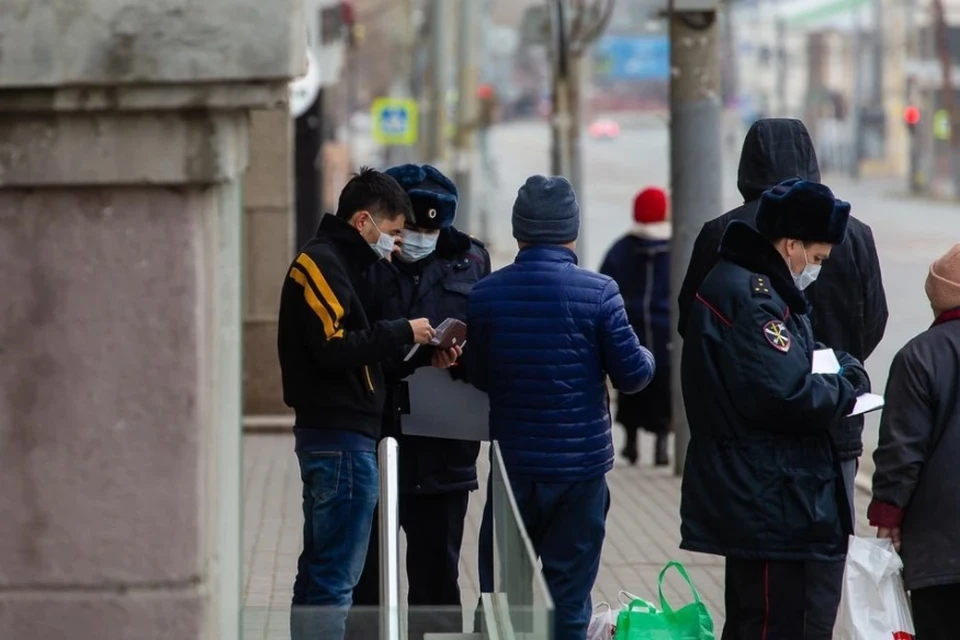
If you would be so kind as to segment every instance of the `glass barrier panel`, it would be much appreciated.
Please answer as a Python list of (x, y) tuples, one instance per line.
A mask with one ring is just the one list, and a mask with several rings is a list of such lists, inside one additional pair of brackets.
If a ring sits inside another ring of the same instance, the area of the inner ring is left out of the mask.
[(547, 639), (552, 638), (553, 602), (542, 574), (541, 567), (522, 520), (503, 462), (499, 446), (494, 442), (491, 461), (494, 537), (494, 585), (499, 604), (509, 612), (510, 631), (520, 637), (534, 639)]
[[(298, 607), (295, 611), (288, 607), (244, 607), (242, 614), (242, 640), (325, 640), (336, 635), (343, 628), (345, 640), (391, 640), (381, 635), (381, 622), (384, 611), (380, 607), (351, 607), (347, 612), (335, 607)], [(493, 620), (489, 625), (484, 621), (491, 618), (476, 614), (477, 602), (464, 602), (464, 607), (401, 606), (400, 611), (400, 637), (394, 640), (551, 640), (550, 636), (541, 633), (521, 632), (512, 628), (510, 617), (505, 620)], [(517, 607), (510, 609), (510, 616), (518, 616), (525, 620), (540, 621), (539, 628), (553, 615), (551, 611)]]

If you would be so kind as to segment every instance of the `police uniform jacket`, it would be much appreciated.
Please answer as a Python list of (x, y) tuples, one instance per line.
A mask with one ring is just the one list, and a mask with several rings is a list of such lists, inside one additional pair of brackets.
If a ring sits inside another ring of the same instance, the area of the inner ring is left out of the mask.
[[(476, 282), (490, 273), (490, 258), (482, 243), (449, 226), (440, 232), (436, 252), (414, 264), (399, 261), (378, 263), (371, 275), (375, 282), (374, 288), (380, 295), (378, 314), (384, 319), (427, 317), (434, 327), (449, 317), (466, 321), (468, 297)], [(429, 411), (429, 407), (409, 407), (405, 379), (421, 366), (430, 366), (431, 350), (422, 349), (407, 363), (402, 359), (413, 345), (405, 345), (385, 372), (392, 391), (385, 414), (384, 434), (397, 437), (400, 445), (399, 470), (401, 491), (428, 494), (473, 490), (478, 487), (476, 464), (480, 443), (476, 442), (402, 435), (403, 414), (419, 411)], [(471, 356), (469, 343), (460, 360), (450, 371), (453, 378), (465, 384), (466, 360)]]
[[(784, 258), (756, 231), (745, 223), (730, 223), (721, 243), (721, 258), (697, 292), (682, 350), (682, 388), (691, 435), (683, 479), (681, 507), (681, 548), (730, 557), (775, 560), (834, 560), (843, 558), (846, 538), (853, 530), (836, 449), (829, 434), (830, 427), (852, 411), (857, 396), (853, 385), (840, 375), (811, 374), (814, 345), (804, 295), (795, 287)], [(848, 356), (837, 354), (842, 363)]]

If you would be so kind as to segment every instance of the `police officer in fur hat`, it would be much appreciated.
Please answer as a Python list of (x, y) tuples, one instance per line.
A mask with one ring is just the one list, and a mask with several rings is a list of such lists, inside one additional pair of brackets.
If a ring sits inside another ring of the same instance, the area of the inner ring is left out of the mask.
[(722, 238), (719, 262), (701, 284), (690, 317), (682, 354), (682, 388), (691, 435), (683, 479), (681, 510), (682, 549), (726, 556), (726, 624), (722, 638), (771, 637), (779, 640), (829, 638), (831, 631), (811, 629), (805, 617), (805, 593), (820, 574), (818, 564), (843, 559), (852, 525), (851, 513), (830, 428), (852, 412), (857, 397), (871, 388), (862, 364), (846, 353), (836, 353), (842, 368), (838, 374), (811, 374), (813, 350), (822, 346), (814, 343), (803, 290), (814, 281), (834, 246), (844, 242), (850, 208), (823, 185), (793, 178), (763, 193), (758, 209), (756, 230), (745, 223), (731, 222)]
[[(476, 464), (480, 443), (406, 435), (401, 432), (403, 414), (427, 410), (431, 407), (410, 407), (404, 379), (420, 367), (431, 365), (431, 351), (422, 348), (409, 362), (402, 361), (407, 351), (398, 354), (394, 367), (385, 367), (385, 375), (394, 379), (393, 397), (388, 401), (383, 432), (399, 439), (400, 523), (406, 534), (407, 546), (406, 568), (409, 587), (408, 604), (422, 611), (411, 610), (409, 618), (410, 639), (420, 640), (424, 633), (459, 632), (463, 629), (459, 585), (459, 560), (470, 491), (478, 488)], [(490, 257), (482, 243), (453, 227), (459, 194), (453, 182), (433, 166), (408, 164), (387, 169), (386, 173), (396, 179), (411, 199), (414, 216), (404, 229), (391, 263), (380, 262), (368, 276), (380, 300), (371, 302), (372, 313), (379, 318), (405, 318), (414, 310), (437, 326), (449, 317), (466, 321), (468, 296), (475, 283), (490, 273)], [(370, 544), (365, 569), (353, 596), (355, 605), (377, 605), (379, 596), (379, 547), (374, 541)], [(455, 379), (464, 379), (470, 345), (450, 371)], [(425, 608), (447, 607), (446, 613), (423, 614)], [(351, 628), (350, 637), (370, 637)]]

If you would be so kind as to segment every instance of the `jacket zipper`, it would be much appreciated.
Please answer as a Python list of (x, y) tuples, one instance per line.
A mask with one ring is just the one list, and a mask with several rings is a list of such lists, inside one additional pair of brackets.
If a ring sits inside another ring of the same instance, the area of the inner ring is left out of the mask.
[(371, 375), (370, 374), (369, 367), (365, 365), (364, 368), (364, 373), (367, 385), (370, 392), (374, 392), (374, 387)]

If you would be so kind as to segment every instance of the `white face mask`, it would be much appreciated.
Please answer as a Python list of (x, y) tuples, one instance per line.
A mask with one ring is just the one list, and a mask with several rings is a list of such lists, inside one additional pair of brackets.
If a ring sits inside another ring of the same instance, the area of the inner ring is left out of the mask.
[(823, 265), (813, 265), (808, 263), (805, 247), (803, 247), (804, 260), (805, 266), (800, 274), (794, 274), (788, 263), (788, 268), (798, 289), (802, 291), (811, 285), (818, 277)]
[(382, 232), (370, 216), (370, 220), (374, 227), (380, 234), (376, 243), (369, 244), (372, 250), (377, 254), (379, 258), (384, 259), (391, 255), (395, 246), (395, 239), (391, 236)]
[(403, 240), (400, 250), (400, 258), (406, 262), (416, 262), (428, 256), (435, 251), (439, 236), (439, 233), (428, 233), (404, 229), (403, 234)]

